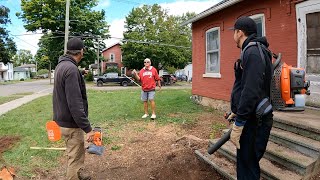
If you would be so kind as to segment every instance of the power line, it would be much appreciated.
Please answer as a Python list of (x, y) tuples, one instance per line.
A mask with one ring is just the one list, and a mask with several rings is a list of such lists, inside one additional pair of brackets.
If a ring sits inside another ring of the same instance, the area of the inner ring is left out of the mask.
[[(32, 44), (31, 44), (28, 42), (16, 36), (15, 37), (19, 39), (27, 44), (28, 44), (36, 48), (39, 48), (37, 47)], [(11, 33), (9, 34), (13, 36)]]

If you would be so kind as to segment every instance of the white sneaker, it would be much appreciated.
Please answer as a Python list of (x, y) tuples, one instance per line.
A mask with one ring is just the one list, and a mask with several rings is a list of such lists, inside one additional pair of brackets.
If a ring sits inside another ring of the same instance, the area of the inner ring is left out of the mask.
[(141, 117), (144, 119), (148, 117), (150, 115), (146, 114), (145, 114)]
[(155, 119), (156, 117), (156, 115), (154, 114), (152, 114), (151, 119)]

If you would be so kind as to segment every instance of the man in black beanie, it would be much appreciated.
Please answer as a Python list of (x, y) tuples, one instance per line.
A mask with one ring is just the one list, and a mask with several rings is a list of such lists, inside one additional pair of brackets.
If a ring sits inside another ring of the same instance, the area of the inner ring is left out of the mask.
[(234, 32), (234, 40), (239, 48), (241, 49), (241, 58), (236, 61), (234, 65), (235, 75), (235, 80), (231, 96), (231, 105), (232, 115), (235, 119), (230, 137), (230, 140), (237, 146), (237, 180), (260, 180), (260, 169), (259, 162), (265, 152), (273, 121), (272, 107), (267, 113), (260, 117), (256, 115), (256, 110), (259, 103), (265, 98), (270, 98), (270, 88), (272, 76), (272, 68), (271, 55), (267, 49), (269, 45), (265, 37), (257, 37), (257, 27), (255, 21), (248, 17), (240, 17), (235, 23), (233, 28)]
[(80, 39), (75, 37), (70, 39), (67, 44), (67, 50), (66, 54), (60, 57), (58, 64), (55, 70), (53, 96), (53, 107), (54, 119), (60, 127), (61, 133), (65, 140), (67, 150), (66, 150), (68, 157), (67, 178), (68, 180), (91, 179), (86, 173), (84, 169), (85, 150), (84, 143), (84, 131), (87, 135), (87, 142), (92, 141), (93, 137), (93, 133), (92, 128), (88, 119), (88, 104), (85, 83), (83, 78), (78, 68), (78, 64), (83, 57), (84, 49), (84, 42)]

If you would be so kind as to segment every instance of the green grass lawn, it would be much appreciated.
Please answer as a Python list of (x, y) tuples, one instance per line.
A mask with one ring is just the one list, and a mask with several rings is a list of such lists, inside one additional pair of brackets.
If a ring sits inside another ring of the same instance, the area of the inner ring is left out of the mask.
[(31, 92), (26, 92), (28, 93), (19, 93), (8, 96), (0, 96), (0, 105), (13, 100), (24, 97), (24, 96), (32, 94)]
[[(63, 147), (64, 143), (61, 141), (52, 143), (47, 140), (47, 136), (45, 128), (45, 123), (52, 118), (52, 96), (45, 96), (20, 107), (0, 117), (1, 126), (0, 127), (0, 136), (19, 136), (21, 139), (13, 148), (3, 153), (3, 158), (8, 165), (15, 167), (20, 175), (27, 177), (32, 177), (32, 171), (37, 168), (45, 169), (49, 169), (58, 165), (58, 159), (62, 154), (62, 152), (46, 150), (30, 150), (31, 146), (50, 147)], [(142, 121), (141, 117), (143, 114), (143, 105), (140, 99), (140, 90), (103, 91), (98, 91), (88, 90), (89, 108), (89, 118), (93, 126), (101, 126), (106, 132), (111, 129), (116, 129), (121, 130), (122, 126), (131, 121)], [(156, 121), (160, 124), (173, 123), (192, 123), (195, 118), (204, 110), (204, 108), (191, 102), (190, 98), (191, 94), (191, 89), (186, 90), (166, 90), (156, 93), (157, 117)], [(107, 143), (113, 140), (105, 138)], [(0, 158), (0, 166), (3, 163)]]

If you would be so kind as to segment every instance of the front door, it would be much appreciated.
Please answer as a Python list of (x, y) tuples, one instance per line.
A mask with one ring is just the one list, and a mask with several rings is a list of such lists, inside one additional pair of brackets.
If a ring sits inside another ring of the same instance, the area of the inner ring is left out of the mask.
[(297, 62), (298, 62), (297, 66), (306, 69), (307, 76), (307, 80), (310, 80), (311, 84), (310, 88), (311, 94), (307, 99), (307, 103), (309, 103), (309, 105), (313, 105), (320, 106), (320, 40), (319, 42), (320, 36), (320, 1), (316, 0), (308, 0), (310, 1), (305, 1), (296, 5), (297, 30), (298, 38), (298, 57)]

